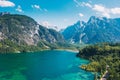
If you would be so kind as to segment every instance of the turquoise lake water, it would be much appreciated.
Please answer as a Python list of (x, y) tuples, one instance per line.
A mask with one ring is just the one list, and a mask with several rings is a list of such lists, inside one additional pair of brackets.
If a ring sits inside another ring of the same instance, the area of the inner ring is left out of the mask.
[(90, 72), (85, 71), (79, 68), (80, 65), (89, 63), (89, 61), (83, 59), (77, 58), (75, 53), (74, 52), (64, 51), (60, 51), (55, 50), (51, 51), (44, 51), (31, 53), (11, 54), (0, 54), (0, 80), (94, 80), (94, 74)]

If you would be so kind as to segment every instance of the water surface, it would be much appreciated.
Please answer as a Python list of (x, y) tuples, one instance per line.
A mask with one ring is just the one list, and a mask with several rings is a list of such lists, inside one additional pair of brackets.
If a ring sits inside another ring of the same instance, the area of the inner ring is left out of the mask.
[(81, 69), (77, 66), (84, 64), (88, 64), (90, 62), (88, 61), (83, 59), (77, 58), (75, 53), (74, 52), (64, 51), (60, 51), (55, 50), (51, 51), (44, 51), (31, 53), (11, 54), (0, 54), (0, 80), (93, 80), (94, 76), (91, 72), (88, 72)]

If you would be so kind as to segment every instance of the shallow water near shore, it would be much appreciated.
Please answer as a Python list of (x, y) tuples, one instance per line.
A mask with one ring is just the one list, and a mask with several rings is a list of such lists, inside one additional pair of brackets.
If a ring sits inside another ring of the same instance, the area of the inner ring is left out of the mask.
[(87, 60), (81, 59), (76, 57), (76, 56), (75, 52), (66, 51), (50, 50), (46, 51), (44, 51), (31, 53), (11, 54), (0, 54), (0, 80), (94, 80), (94, 74), (91, 73), (83, 70), (78, 67), (79, 66), (83, 64), (87, 64), (90, 62)]

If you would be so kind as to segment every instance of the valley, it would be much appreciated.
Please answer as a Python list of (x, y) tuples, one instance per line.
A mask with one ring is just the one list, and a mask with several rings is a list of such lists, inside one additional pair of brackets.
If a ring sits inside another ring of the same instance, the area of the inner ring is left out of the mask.
[[(64, 75), (63, 76), (64, 70), (61, 72), (61, 77), (59, 76), (54, 79), (55, 80), (59, 79), (58, 80), (62, 79), (66, 80), (69, 79), (65, 77), (72, 77), (73, 75), (73, 80), (76, 80), (75, 76), (80, 76), (77, 74), (83, 75), (81, 74), (83, 73), (79, 73), (79, 69), (84, 71), (82, 72), (87, 73), (87, 75), (78, 77), (80, 78), (78, 79), (82, 79), (82, 77), (86, 80), (92, 80), (88, 77), (91, 76), (93, 77), (91, 78), (96, 80), (99, 79), (104, 75), (106, 70), (106, 66), (109, 65), (108, 72), (109, 76), (105, 78), (108, 80), (115, 79), (115, 80), (119, 80), (120, 76), (120, 71), (119, 67), (120, 65), (119, 61), (120, 57), (120, 43), (119, 45), (120, 39), (120, 22), (119, 24), (120, 18), (110, 19), (103, 17), (99, 18), (99, 17), (91, 16), (87, 23), (83, 22), (84, 21), (79, 21), (73, 25), (69, 26), (61, 32), (62, 31), (59, 32), (55, 30), (50, 28), (46, 28), (46, 27), (39, 24), (33, 19), (25, 15), (13, 14), (5, 14), (1, 16), (0, 17), (0, 55), (2, 56), (9, 55), (13, 55), (17, 56), (22, 55), (28, 55), (25, 57), (33, 56), (31, 55), (37, 56), (36, 53), (38, 54), (49, 53), (49, 50), (51, 55), (55, 49), (55, 53), (63, 52), (59, 54), (62, 54), (67, 52), (65, 51), (72, 53), (78, 53), (77, 56), (79, 58), (87, 59), (91, 62), (85, 63), (85, 64), (83, 62), (77, 63), (71, 67), (76, 66), (70, 74), (69, 73)], [(21, 80), (33, 80), (34, 76), (34, 80), (38, 80), (36, 79), (39, 78), (43, 80), (53, 80), (52, 76), (54, 76), (57, 72), (50, 76), (48, 76), (46, 72), (44, 75), (49, 77), (45, 78), (43, 76), (39, 77), (37, 72), (36, 75), (33, 75), (32, 79), (30, 79), (30, 74), (27, 73), (32, 70), (28, 70), (28, 72), (24, 73), (24, 74), (18, 71), (17, 75), (13, 75), (10, 79), (11, 80), (16, 78), (14, 76), (21, 76)], [(4, 74), (0, 73), (4, 76), (1, 76), (0, 77), (3, 80), (8, 80), (4, 75), (8, 75), (3, 72)], [(6, 63), (5, 65), (11, 65), (6, 62), (6, 61), (3, 56), (3, 64)], [(31, 68), (26, 63), (24, 64), (20, 64), (22, 65), (26, 65), (23, 67)], [(38, 63), (34, 64), (37, 65), (35, 68), (41, 66), (36, 64), (38, 64)], [(61, 55), (62, 60), (63, 59), (63, 55)], [(26, 79), (24, 78), (27, 76), (29, 77)], [(74, 59), (76, 55), (77, 54), (74, 54)], [(40, 69), (39, 73), (42, 74)], [(47, 65), (45, 69), (48, 69)], [(59, 66), (55, 67), (59, 69)], [(0, 67), (1, 71), (3, 67)], [(25, 61), (27, 60), (24, 57)], [(20, 70), (22, 69), (19, 66)], [(40, 55), (42, 59), (42, 56)], [(2, 65), (1, 62), (0, 65)], [(50, 56), (45, 56), (48, 57)], [(79, 64), (82, 63), (83, 63), (83, 64)], [(64, 67), (66, 66), (61, 66)], [(74, 73), (75, 70), (75, 75)], [(49, 78), (51, 79), (46, 79)]]

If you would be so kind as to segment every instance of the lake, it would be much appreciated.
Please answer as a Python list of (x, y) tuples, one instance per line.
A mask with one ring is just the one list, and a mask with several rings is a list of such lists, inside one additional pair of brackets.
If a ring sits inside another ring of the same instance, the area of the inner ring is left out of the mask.
[(74, 52), (65, 51), (53, 50), (49, 50), (47, 51), (34, 52), (29, 53), (11, 54), (0, 54), (0, 80), (94, 80), (94, 74), (90, 72), (88, 72), (77, 67), (83, 64), (88, 64), (89, 62), (88, 60), (82, 59), (76, 57), (76, 53)]

